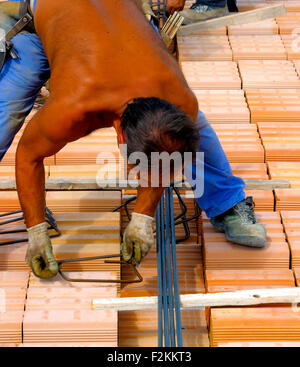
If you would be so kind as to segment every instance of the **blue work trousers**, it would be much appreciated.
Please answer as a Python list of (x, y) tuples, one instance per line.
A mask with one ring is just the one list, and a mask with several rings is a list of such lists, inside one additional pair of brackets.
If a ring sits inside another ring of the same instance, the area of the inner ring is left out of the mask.
[(17, 59), (8, 58), (0, 74), (0, 161), (1, 161), (12, 142), (16, 134), (22, 126), (26, 117), (30, 112), (33, 106), (38, 93), (41, 88), (50, 76), (50, 71), (47, 58), (45, 54), (39, 37), (35, 34), (24, 33), (20, 34), (13, 38), (14, 49), (18, 52), (19, 58)]

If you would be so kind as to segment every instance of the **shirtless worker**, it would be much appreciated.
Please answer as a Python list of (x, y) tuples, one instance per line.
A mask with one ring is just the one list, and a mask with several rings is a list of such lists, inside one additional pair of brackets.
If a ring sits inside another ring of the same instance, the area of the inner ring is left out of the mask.
[[(252, 198), (245, 199), (244, 184), (240, 178), (233, 176), (229, 163), (214, 132), (202, 113), (198, 109), (197, 100), (187, 84), (178, 64), (169, 53), (142, 12), (139, 0), (31, 0), (31, 10), (37, 35), (28, 33), (16, 35), (12, 40), (19, 59), (8, 57), (0, 76), (0, 160), (4, 155), (14, 135), (18, 130), (32, 107), (36, 94), (49, 76), (48, 59), (51, 71), (50, 87), (51, 91), (50, 98), (28, 124), (18, 145), (16, 161), (17, 188), (29, 235), (29, 241), (26, 260), (36, 275), (42, 278), (50, 278), (57, 274), (58, 266), (52, 252), (52, 248), (45, 221), (45, 191), (43, 159), (56, 153), (68, 143), (84, 136), (96, 129), (115, 126), (119, 142), (128, 144), (128, 152), (139, 151), (149, 155), (153, 151), (181, 152), (198, 150), (205, 153), (204, 171), (205, 179), (204, 195), (196, 199), (198, 204), (206, 213), (215, 227), (224, 232), (229, 240), (246, 246), (261, 247), (266, 243), (265, 227), (257, 221), (253, 208)], [(159, 188), (139, 188), (135, 210), (124, 234), (123, 255), (128, 261), (132, 255), (139, 263), (154, 244), (152, 224), (154, 214), (163, 190)], [(11, 19), (13, 13), (0, 17), (0, 25)]]

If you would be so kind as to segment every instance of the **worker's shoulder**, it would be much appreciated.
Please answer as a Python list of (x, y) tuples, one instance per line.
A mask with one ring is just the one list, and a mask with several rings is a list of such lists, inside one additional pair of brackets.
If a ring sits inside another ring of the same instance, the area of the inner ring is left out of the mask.
[(175, 68), (170, 67), (163, 72), (158, 72), (163, 99), (167, 100), (175, 105), (185, 112), (189, 115), (196, 119), (198, 111), (198, 103), (197, 99), (195, 95), (189, 86), (177, 63)]

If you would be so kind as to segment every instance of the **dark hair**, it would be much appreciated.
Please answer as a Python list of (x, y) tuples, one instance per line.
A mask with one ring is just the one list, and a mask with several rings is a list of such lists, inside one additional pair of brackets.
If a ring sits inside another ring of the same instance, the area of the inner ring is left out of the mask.
[(134, 152), (144, 152), (149, 159), (152, 152), (161, 152), (165, 151), (170, 154), (175, 151), (182, 153), (189, 152), (195, 153), (198, 149), (199, 135), (199, 130), (197, 126), (188, 115), (169, 102), (158, 98), (150, 97), (152, 98), (138, 98), (128, 105), (121, 118), (121, 124), (122, 128), (125, 133), (128, 156)]

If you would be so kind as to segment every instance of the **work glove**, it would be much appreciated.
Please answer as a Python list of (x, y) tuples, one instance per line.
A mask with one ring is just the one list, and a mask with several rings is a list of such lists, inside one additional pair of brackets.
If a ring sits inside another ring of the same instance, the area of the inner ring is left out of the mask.
[(29, 241), (25, 261), (31, 268), (36, 276), (40, 278), (51, 278), (56, 276), (58, 272), (59, 268), (56, 260), (53, 255), (51, 241), (48, 234), (48, 224), (45, 222), (42, 223), (27, 229), (29, 238)]
[(138, 265), (151, 249), (154, 243), (154, 236), (152, 226), (153, 218), (147, 215), (137, 213), (133, 212), (131, 220), (126, 229), (123, 236), (122, 251), (122, 255), (124, 260), (128, 262), (131, 260), (135, 260)]
[(141, 4), (142, 10), (148, 21), (150, 21), (152, 17), (155, 17), (155, 14), (154, 14), (150, 5), (149, 0), (140, 0), (141, 2)]

